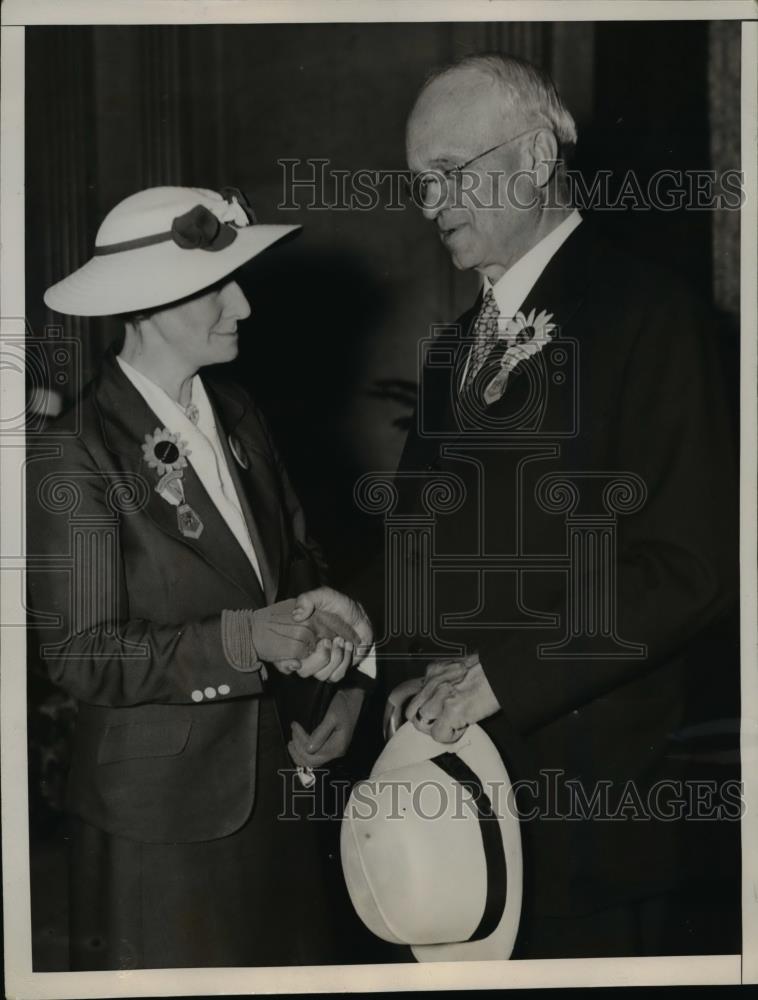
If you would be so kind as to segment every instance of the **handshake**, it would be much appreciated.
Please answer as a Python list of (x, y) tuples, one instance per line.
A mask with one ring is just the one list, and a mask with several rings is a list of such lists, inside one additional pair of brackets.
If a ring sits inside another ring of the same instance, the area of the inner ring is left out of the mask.
[(351, 666), (355, 666), (365, 658), (373, 645), (373, 634), (370, 622), (362, 606), (348, 597), (328, 587), (322, 587), (301, 594), (297, 599), (286, 600), (254, 611), (251, 616), (252, 639), (259, 659), (270, 663), (281, 672), (335, 683), (341, 680)]

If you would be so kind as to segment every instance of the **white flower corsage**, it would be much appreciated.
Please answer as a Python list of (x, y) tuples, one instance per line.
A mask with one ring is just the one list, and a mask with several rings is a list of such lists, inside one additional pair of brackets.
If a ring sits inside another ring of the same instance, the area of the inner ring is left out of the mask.
[(490, 405), (503, 397), (509, 375), (518, 364), (541, 351), (552, 338), (552, 331), (556, 329), (556, 324), (551, 322), (552, 314), (544, 310), (538, 313), (533, 308), (527, 317), (520, 311), (507, 323), (503, 331), (498, 334), (498, 339), (505, 341), (507, 346), (500, 362), (500, 369), (487, 385), (484, 391), (485, 402)]

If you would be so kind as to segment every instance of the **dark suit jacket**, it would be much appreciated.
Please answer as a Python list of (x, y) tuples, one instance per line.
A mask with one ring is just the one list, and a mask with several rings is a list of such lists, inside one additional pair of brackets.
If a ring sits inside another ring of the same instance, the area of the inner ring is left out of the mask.
[[(43, 558), (43, 570), (30, 573), (29, 592), (33, 613), (52, 617), (36, 633), (52, 678), (79, 701), (68, 794), (70, 809), (90, 823), (112, 833), (149, 842), (188, 842), (219, 838), (238, 830), (250, 814), (254, 802), (258, 697), (263, 687), (260, 672), (235, 670), (224, 655), (219, 620), (223, 609), (256, 608), (294, 594), (321, 579), (319, 555), (306, 535), (303, 515), (259, 412), (242, 390), (215, 377), (204, 377), (262, 571), (264, 594), (252, 567), (190, 465), (184, 471), (185, 495), (205, 525), (199, 539), (184, 538), (177, 526), (176, 509), (155, 492), (157, 473), (145, 464), (141, 444), (160, 423), (110, 355), (76, 408), (50, 428), (42, 448), (30, 448), (27, 491), (29, 556)], [(232, 456), (226, 435), (234, 433), (250, 465), (244, 470)]]
[[(585, 220), (553, 257), (521, 308), (549, 311), (560, 328), (550, 345), (516, 369), (501, 400), (484, 409), (478, 424), (461, 411), (458, 383), (479, 302), (458, 320), (457, 331), (437, 335), (421, 377), (420, 400), (399, 467), (400, 512), (421, 512), (424, 485), (440, 472), (459, 476), (465, 497), (458, 510), (436, 516), (435, 552), (466, 558), (469, 554), (533, 556), (528, 573), (514, 567), (481, 573), (449, 565), (435, 574), (434, 618), (440, 638), (476, 651), (503, 709), (486, 724), (510, 766), (512, 778), (533, 781), (546, 793), (550, 769), (560, 772), (557, 784), (576, 779), (589, 799), (600, 782), (612, 782), (611, 799), (617, 803), (628, 781), (634, 782), (644, 802), (655, 780), (682, 777), (672, 739), (687, 722), (688, 683), (737, 686), (738, 670), (733, 645), (706, 645), (706, 638), (735, 606), (738, 589), (737, 506), (734, 435), (727, 415), (715, 326), (708, 310), (682, 286), (600, 240)], [(571, 915), (661, 891), (683, 877), (679, 822), (536, 820), (523, 823), (527, 856), (527, 904), (544, 913)], [(632, 513), (617, 513), (617, 624), (617, 636), (646, 650), (642, 658), (629, 655), (569, 658), (539, 655), (538, 646), (558, 643), (566, 627), (567, 587), (589, 583), (538, 563), (568, 550), (566, 514), (545, 509), (546, 481), (537, 502), (537, 483), (550, 473), (573, 479), (580, 499), (572, 514), (607, 515), (601, 491), (613, 473), (632, 473), (644, 483), (642, 505)], [(408, 649), (435, 658), (442, 654), (429, 634), (408, 641)], [(528, 788), (522, 805), (550, 811), (550, 803)], [(496, 370), (496, 355), (479, 375), (479, 389)], [(390, 676), (422, 673), (422, 664), (406, 664)], [(438, 362), (446, 353), (457, 359), (457, 371)], [(721, 661), (697, 665), (704, 649)], [(562, 793), (551, 810), (561, 812), (569, 803)]]

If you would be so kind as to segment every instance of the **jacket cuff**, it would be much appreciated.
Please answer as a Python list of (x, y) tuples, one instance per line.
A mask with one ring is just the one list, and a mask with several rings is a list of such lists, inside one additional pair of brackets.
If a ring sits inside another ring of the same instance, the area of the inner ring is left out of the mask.
[(227, 661), (235, 670), (248, 673), (261, 670), (263, 665), (258, 656), (253, 639), (253, 628), (252, 611), (248, 609), (241, 610), (223, 610), (221, 614), (221, 635), (223, 651)]

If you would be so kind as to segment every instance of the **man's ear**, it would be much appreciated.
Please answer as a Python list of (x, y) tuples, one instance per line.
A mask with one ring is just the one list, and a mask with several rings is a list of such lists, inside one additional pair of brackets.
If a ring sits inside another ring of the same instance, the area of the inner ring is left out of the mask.
[(545, 128), (538, 131), (534, 137), (531, 149), (533, 160), (532, 170), (534, 183), (536, 188), (542, 188), (546, 187), (554, 173), (558, 162), (558, 143), (552, 130)]

